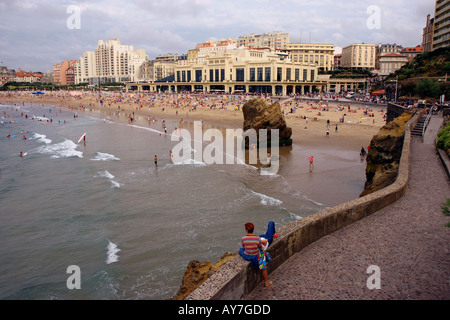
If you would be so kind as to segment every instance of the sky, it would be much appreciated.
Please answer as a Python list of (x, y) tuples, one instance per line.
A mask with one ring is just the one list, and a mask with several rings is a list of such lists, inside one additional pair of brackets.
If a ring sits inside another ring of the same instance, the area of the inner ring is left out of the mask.
[(49, 0), (0, 0), (0, 65), (11, 69), (38, 72), (46, 72), (52, 70), (54, 64), (62, 61), (79, 59), (85, 51), (94, 51), (99, 41), (118, 38), (123, 45), (131, 45), (136, 49), (145, 49), (147, 56), (151, 59), (159, 55), (169, 53), (186, 54), (188, 50), (207, 40), (236, 39), (242, 35), (267, 33), (278, 31), (289, 33), (291, 42), (329, 43), (341, 48), (354, 43), (395, 43), (406, 47), (420, 45), (427, 14), (434, 15), (435, 0), (227, 0), (101, 0), (81, 1)]

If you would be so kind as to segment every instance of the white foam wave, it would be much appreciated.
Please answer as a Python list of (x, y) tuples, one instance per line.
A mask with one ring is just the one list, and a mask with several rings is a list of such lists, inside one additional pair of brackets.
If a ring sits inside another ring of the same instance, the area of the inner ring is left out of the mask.
[(150, 128), (139, 126), (128, 124), (128, 126), (135, 128), (136, 128), (148, 131), (159, 134), (165, 134), (165, 132)]
[(104, 177), (110, 180), (111, 184), (111, 188), (120, 188), (121, 186), (119, 182), (112, 180), (116, 177), (106, 170), (99, 172), (97, 173), (102, 177)]
[(50, 119), (46, 117), (42, 117), (33, 115), (32, 119), (34, 120), (35, 119), (42, 121), (50, 121)]
[(273, 206), (277, 206), (282, 204), (283, 202), (280, 200), (263, 194), (255, 192), (256, 191), (251, 190), (252, 194), (260, 198), (261, 200), (261, 204), (266, 205)]
[(75, 157), (82, 158), (83, 156), (83, 152), (79, 151), (76, 150), (77, 146), (78, 145), (73, 142), (74, 141), (68, 140), (63, 141), (63, 142), (55, 144), (43, 146), (36, 149), (36, 152), (44, 154), (51, 154), (51, 158), (59, 159), (60, 158), (64, 158)]
[(174, 162), (174, 165), (192, 165), (203, 166), (207, 166), (207, 164), (206, 163), (197, 161), (193, 159), (188, 159), (178, 162)]
[(46, 135), (36, 133), (30, 138), (35, 139), (37, 139), (37, 141), (47, 144), (53, 143), (52, 142), (52, 140), (48, 139), (47, 139)]
[(120, 159), (111, 154), (99, 152), (98, 151), (96, 157), (91, 159), (93, 161), (107, 161), (120, 160)]
[(110, 241), (108, 241), (107, 252), (107, 257), (106, 262), (107, 264), (111, 264), (117, 262), (119, 258), (120, 257), (116, 254), (121, 251), (116, 244), (115, 244)]

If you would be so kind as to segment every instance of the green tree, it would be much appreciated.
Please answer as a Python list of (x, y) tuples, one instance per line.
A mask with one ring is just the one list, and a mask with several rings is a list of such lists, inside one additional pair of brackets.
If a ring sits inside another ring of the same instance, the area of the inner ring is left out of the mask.
[(423, 79), (418, 82), (416, 86), (416, 93), (422, 98), (438, 98), (439, 96), (439, 88), (435, 80), (429, 79)]

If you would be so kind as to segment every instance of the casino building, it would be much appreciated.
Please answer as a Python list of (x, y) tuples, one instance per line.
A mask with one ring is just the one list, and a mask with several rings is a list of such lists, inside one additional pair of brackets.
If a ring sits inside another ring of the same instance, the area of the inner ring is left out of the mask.
[(302, 94), (316, 92), (325, 92), (327, 88), (327, 81), (321, 80), (318, 74), (318, 67), (316, 63), (296, 62), (291, 60), (289, 52), (271, 48), (246, 48), (242, 47), (218, 51), (207, 56), (200, 63), (198, 59), (189, 59), (182, 64), (177, 64), (174, 68), (174, 75), (157, 81), (145, 81), (126, 83), (126, 91), (148, 91), (197, 92), (220, 93), (260, 93), (276, 95)]

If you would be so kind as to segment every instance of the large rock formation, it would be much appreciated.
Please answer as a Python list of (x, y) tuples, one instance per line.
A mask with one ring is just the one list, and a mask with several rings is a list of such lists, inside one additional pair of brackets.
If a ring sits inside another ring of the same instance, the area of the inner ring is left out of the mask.
[(212, 265), (210, 261), (200, 262), (197, 260), (193, 260), (189, 262), (183, 278), (181, 286), (175, 297), (174, 297), (169, 300), (183, 300), (193, 291), (205, 281), (217, 270), (224, 264), (228, 261), (237, 256), (234, 254), (228, 252), (223, 255), (215, 265)]
[(373, 137), (370, 144), (370, 148), (366, 160), (367, 164), (366, 171), (366, 181), (364, 190), (359, 196), (363, 196), (384, 188), (393, 183), (397, 178), (400, 159), (402, 152), (404, 137), (405, 125), (412, 117), (414, 113), (404, 112), (401, 116), (397, 117), (380, 129), (379, 133)]
[(271, 140), (270, 129), (279, 129), (279, 145), (292, 145), (292, 129), (286, 125), (286, 122), (281, 111), (280, 103), (276, 102), (269, 106), (266, 101), (262, 99), (258, 99), (254, 98), (245, 103), (243, 107), (243, 113), (244, 117), (243, 130), (255, 129), (259, 140), (259, 129), (268, 129), (267, 139), (269, 144)]

